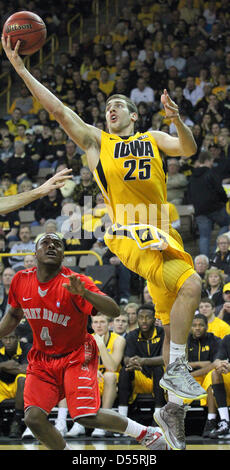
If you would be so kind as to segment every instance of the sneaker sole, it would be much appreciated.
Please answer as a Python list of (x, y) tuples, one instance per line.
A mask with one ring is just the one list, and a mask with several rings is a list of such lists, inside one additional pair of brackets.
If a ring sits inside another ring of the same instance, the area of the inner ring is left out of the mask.
[(154, 419), (160, 428), (163, 433), (165, 439), (169, 446), (174, 450), (185, 450), (186, 446), (182, 449), (176, 446), (175, 445), (170, 438), (169, 433), (166, 431), (168, 430), (164, 428), (165, 423), (161, 418), (159, 414), (158, 416), (155, 412), (154, 414)]
[(187, 399), (196, 400), (204, 398), (208, 397), (207, 396), (207, 392), (203, 391), (205, 392), (203, 393), (195, 396), (193, 395), (184, 394), (183, 392), (179, 392), (172, 388), (173, 387), (168, 386), (167, 382), (164, 381), (164, 379), (161, 379), (159, 383), (160, 386), (165, 390), (169, 391), (173, 393), (178, 397), (182, 399)]

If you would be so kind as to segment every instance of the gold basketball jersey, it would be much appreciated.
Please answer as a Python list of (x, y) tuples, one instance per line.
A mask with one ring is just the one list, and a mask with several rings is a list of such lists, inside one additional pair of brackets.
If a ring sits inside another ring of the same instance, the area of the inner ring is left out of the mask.
[(97, 167), (94, 172), (94, 177), (102, 192), (105, 202), (108, 206), (108, 211), (113, 223), (124, 225), (136, 223), (149, 224), (156, 226), (165, 230), (164, 224), (168, 222), (168, 211), (166, 181), (166, 176), (163, 167), (163, 163), (155, 140), (149, 132), (143, 133), (138, 132), (134, 135), (126, 138), (111, 134), (102, 131), (100, 159)]

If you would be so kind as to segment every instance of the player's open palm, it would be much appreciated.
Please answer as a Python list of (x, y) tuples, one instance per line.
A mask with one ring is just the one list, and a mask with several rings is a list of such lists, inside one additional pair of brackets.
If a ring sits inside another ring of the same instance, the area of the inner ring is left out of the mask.
[(71, 293), (75, 295), (79, 295), (84, 296), (85, 290), (85, 283), (80, 280), (80, 278), (73, 274), (68, 276), (67, 276), (69, 280), (69, 283), (64, 283), (62, 284), (64, 288), (65, 288)]
[(166, 117), (172, 119), (172, 123), (175, 119), (178, 119), (179, 115), (178, 105), (172, 100), (168, 94), (167, 90), (165, 89), (163, 94), (161, 96), (161, 101), (164, 107)]

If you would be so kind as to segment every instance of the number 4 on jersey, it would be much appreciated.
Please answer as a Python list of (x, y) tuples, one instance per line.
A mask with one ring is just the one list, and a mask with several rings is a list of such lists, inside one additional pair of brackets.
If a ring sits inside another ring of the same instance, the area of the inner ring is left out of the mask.
[(48, 327), (43, 327), (40, 334), (40, 338), (44, 341), (45, 341), (45, 345), (48, 346), (52, 346), (53, 344), (51, 338), (49, 334), (49, 330)]

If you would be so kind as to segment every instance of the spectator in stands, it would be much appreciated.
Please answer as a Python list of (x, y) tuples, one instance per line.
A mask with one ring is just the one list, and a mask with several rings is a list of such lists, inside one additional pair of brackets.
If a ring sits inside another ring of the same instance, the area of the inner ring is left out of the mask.
[(27, 144), (28, 140), (25, 131), (26, 133), (26, 126), (23, 124), (19, 124), (18, 127), (18, 135), (14, 138), (14, 142), (19, 141), (24, 142), (22, 143)]
[(196, 85), (195, 82), (195, 78), (191, 76), (188, 76), (186, 80), (186, 85), (184, 89), (183, 90), (184, 97), (191, 102), (192, 106), (195, 107), (199, 100), (203, 98), (204, 94), (203, 89), (200, 85)]
[(200, 12), (199, 8), (194, 7), (194, 1), (192, 0), (187, 0), (184, 2), (184, 6), (179, 10), (180, 12), (180, 19), (184, 20), (187, 24), (191, 25), (192, 24), (196, 24), (197, 21), (199, 16)]
[(213, 266), (211, 266), (208, 270), (207, 268), (204, 278), (204, 286), (206, 294), (207, 297), (211, 298), (214, 302), (216, 306), (220, 305), (221, 304), (223, 300), (222, 295), (222, 291), (225, 279), (223, 272), (219, 269)]
[[(56, 221), (57, 225), (57, 231), (62, 233), (65, 240), (66, 250), (69, 251), (83, 251), (92, 249), (95, 239), (92, 232), (88, 232), (83, 228), (81, 210), (80, 206), (75, 203), (70, 199), (67, 198), (63, 200), (62, 205), (61, 216), (57, 217)], [(78, 265), (80, 259), (80, 255), (76, 255), (76, 265)]]
[(170, 158), (167, 162), (168, 169), (167, 188), (167, 200), (173, 204), (177, 205), (181, 205), (183, 203), (184, 195), (186, 189), (188, 184), (186, 176), (179, 171), (180, 169), (180, 164), (178, 160), (174, 158)]
[(113, 323), (113, 332), (126, 338), (128, 325), (128, 316), (126, 312), (124, 311), (122, 312), (121, 310), (121, 314), (118, 317), (114, 318)]
[(213, 160), (212, 155), (207, 151), (199, 153), (199, 166), (194, 169), (188, 184), (188, 197), (189, 203), (193, 204), (195, 212), (195, 217), (199, 231), (199, 250), (200, 254), (204, 254), (209, 257), (210, 255), (210, 243), (213, 224), (215, 223), (220, 226), (220, 234), (228, 231), (229, 221), (229, 216), (226, 211), (226, 203), (228, 199), (226, 193), (214, 171), (212, 170), (213, 164)]
[[(99, 351), (98, 379), (99, 383), (99, 389), (101, 397), (101, 404), (102, 408), (112, 409), (117, 393), (117, 386), (121, 364), (123, 358), (126, 341), (122, 336), (109, 330), (109, 321), (108, 317), (100, 312), (92, 318), (92, 328), (94, 332), (94, 337), (96, 341)], [(85, 433), (84, 427), (75, 422), (72, 429), (66, 435), (72, 437)], [(105, 430), (95, 428), (92, 434), (92, 437), (101, 437), (105, 435)]]
[(199, 309), (199, 313), (200, 313), (206, 316), (208, 320), (208, 329), (207, 331), (212, 333), (216, 336), (222, 339), (226, 336), (230, 334), (230, 326), (226, 322), (215, 316), (215, 308), (216, 308), (215, 304), (213, 300), (209, 298), (204, 298), (200, 300)]
[(2, 287), (3, 287), (1, 295), (0, 312), (1, 316), (4, 316), (5, 312), (6, 313), (8, 302), (8, 296), (11, 282), (16, 272), (13, 268), (9, 267), (8, 267), (4, 269), (2, 276)]
[(1, 401), (10, 398), (15, 400), (15, 413), (10, 427), (9, 436), (11, 438), (21, 438), (22, 434), (24, 413), (24, 403), (23, 396), (27, 365), (28, 365), (27, 356), (28, 353), (31, 348), (32, 344), (26, 343), (20, 341), (16, 330), (1, 338), (2, 346), (0, 350), (0, 377), (1, 397)]
[(81, 179), (79, 184), (75, 186), (75, 190), (72, 196), (74, 201), (82, 207), (86, 208), (86, 205), (90, 207), (90, 208), (95, 207), (96, 203), (96, 197), (97, 195), (100, 191), (97, 185), (93, 179), (92, 174), (89, 169), (88, 167), (82, 167), (80, 171), (80, 175)]
[(138, 119), (136, 123), (136, 129), (140, 132), (146, 132), (150, 127), (151, 126), (152, 114), (150, 113), (148, 104), (144, 102), (140, 102), (138, 105)]
[(12, 157), (14, 153), (13, 136), (11, 136), (10, 134), (8, 135), (3, 136), (0, 151), (0, 157), (2, 162), (5, 163)]
[[(216, 424), (215, 428), (210, 431), (209, 437), (214, 439), (223, 437), (229, 434), (229, 413), (230, 397), (229, 393), (230, 387), (230, 369), (229, 365), (230, 355), (230, 336), (229, 334), (224, 337), (219, 346), (219, 347), (214, 364), (215, 367), (211, 374), (211, 382), (214, 398), (215, 399), (214, 403), (215, 407), (212, 416), (213, 421), (214, 419), (214, 425)], [(216, 419), (217, 417), (217, 411), (220, 418), (218, 424)]]
[(143, 303), (153, 303), (152, 298), (149, 292), (147, 284), (146, 284), (143, 290)]
[(17, 194), (18, 190), (18, 188), (17, 184), (13, 182), (11, 175), (8, 173), (3, 173), (1, 177), (1, 181), (0, 190), (1, 196), (8, 196)]
[(46, 196), (40, 200), (39, 200), (35, 210), (35, 218), (37, 222), (41, 225), (44, 225), (45, 221), (51, 218), (57, 218), (60, 214), (61, 216), (61, 205), (63, 197), (59, 189), (54, 189)]
[(155, 100), (154, 91), (151, 87), (147, 86), (145, 79), (142, 77), (140, 77), (137, 82), (137, 86), (131, 90), (130, 97), (130, 98), (137, 106), (140, 102), (144, 102), (148, 105), (149, 109), (153, 109)]
[(115, 293), (115, 298), (117, 298), (117, 301), (119, 305), (127, 305), (129, 300), (130, 294), (130, 284), (131, 274), (130, 270), (126, 268), (117, 256), (116, 256), (108, 249), (105, 253), (102, 258), (103, 262), (103, 264), (109, 264), (115, 267), (116, 274), (117, 280), (117, 293)]
[(29, 124), (27, 120), (23, 119), (21, 109), (17, 107), (16, 107), (12, 113), (11, 119), (7, 120), (6, 123), (8, 127), (10, 134), (14, 135), (12, 136), (17, 136), (18, 134), (17, 128), (19, 124), (23, 124), (27, 127), (25, 128), (29, 128)]
[[(83, 227), (85, 231), (91, 232), (95, 234), (96, 229), (102, 227), (102, 231), (103, 230), (104, 220), (104, 216), (108, 213), (107, 208), (105, 203), (103, 197), (102, 193), (99, 192), (96, 196), (96, 203), (92, 210), (87, 210), (87, 213), (83, 214), (82, 219)], [(103, 234), (100, 235), (103, 236)]]
[(203, 280), (206, 272), (206, 271), (209, 267), (209, 258), (205, 255), (197, 255), (194, 260), (194, 266), (196, 271)]
[(53, 131), (53, 135), (51, 144), (52, 150), (51, 148), (51, 153), (53, 156), (53, 158), (50, 158), (49, 161), (51, 164), (51, 166), (55, 168), (55, 166), (65, 158), (66, 145), (65, 147), (67, 137), (63, 129), (58, 126), (59, 127), (55, 127)]
[[(14, 244), (11, 248), (10, 253), (25, 253), (34, 252), (35, 250), (35, 245), (33, 239), (32, 241), (31, 229), (29, 225), (25, 226), (20, 226), (18, 234), (19, 238), (19, 241)], [(23, 266), (24, 262), (24, 260), (22, 256), (11, 256), (9, 259), (10, 266), (15, 270), (19, 270), (16, 268)]]
[[(32, 180), (26, 177), (18, 186), (18, 193), (20, 193), (32, 190), (33, 188), (33, 184)], [(32, 201), (32, 202), (24, 207), (23, 206), (23, 210), (27, 210), (29, 211), (31, 210), (35, 210), (37, 203), (37, 201)]]
[(107, 97), (110, 95), (113, 89), (114, 85), (114, 79), (111, 79), (110, 76), (109, 71), (105, 68), (101, 68), (100, 73), (99, 85), (99, 89), (104, 93), (105, 93)]
[(25, 149), (25, 144), (19, 140), (14, 143), (14, 154), (7, 162), (5, 166), (6, 172), (11, 174), (13, 181), (19, 184), (26, 176), (34, 180), (38, 170), (34, 162), (30, 156), (26, 154)]
[(20, 220), (19, 216), (18, 211), (14, 211), (8, 214), (0, 214), (0, 229), (4, 236), (7, 242), (13, 241), (17, 241), (18, 239), (18, 231), (20, 224)]
[(21, 110), (21, 115), (23, 119), (27, 120), (33, 117), (38, 111), (41, 107), (36, 101), (35, 99), (30, 93), (28, 89), (24, 83), (22, 83), (19, 88), (19, 96), (14, 99), (12, 104), (11, 105), (9, 110), (9, 114), (12, 114), (15, 109), (18, 108)]
[(68, 139), (65, 144), (65, 155), (63, 160), (66, 162), (68, 167), (71, 168), (74, 160), (78, 162), (78, 163), (77, 167), (75, 164), (75, 173), (78, 173), (79, 178), (80, 176), (80, 171), (81, 169), (84, 165), (83, 156), (84, 152), (70, 139)]
[(215, 428), (216, 423), (213, 419), (212, 413), (215, 411), (215, 406), (211, 387), (210, 386), (208, 377), (209, 373), (214, 367), (213, 363), (215, 359), (221, 339), (214, 335), (213, 333), (207, 332), (208, 328), (208, 320), (206, 316), (200, 313), (195, 315), (192, 323), (191, 332), (189, 335), (187, 343), (188, 357), (189, 366), (191, 367), (191, 374), (208, 393), (207, 399), (201, 401), (201, 404), (208, 404), (208, 413), (207, 420), (204, 427), (203, 433), (203, 437), (208, 437), (211, 430)]
[(219, 235), (217, 238), (217, 249), (216, 251), (210, 260), (210, 266), (214, 266), (223, 271), (226, 275), (230, 275), (230, 240), (228, 236), (224, 234), (223, 235)]
[(30, 255), (25, 255), (24, 258), (24, 268), (27, 269), (31, 268), (35, 266), (36, 266), (36, 259), (34, 255), (32, 255), (28, 254)]
[(25, 133), (27, 140), (25, 147), (25, 152), (35, 163), (35, 167), (38, 168), (43, 155), (43, 148), (42, 139), (39, 134), (38, 136), (33, 129), (26, 129)]
[(37, 119), (36, 124), (39, 125), (45, 126), (49, 126), (51, 125), (51, 121), (49, 115), (49, 113), (43, 108), (39, 110), (37, 114)]
[(137, 310), (139, 306), (138, 304), (134, 302), (131, 302), (124, 306), (124, 311), (128, 316), (128, 320), (127, 333), (134, 330), (139, 327), (138, 326), (137, 315)]
[[(5, 254), (3, 253), (8, 253), (9, 251), (7, 244), (7, 241), (3, 233), (2, 234), (0, 230), (0, 253)], [(9, 257), (0, 257), (1, 260), (0, 265), (0, 283), (2, 280), (2, 275), (4, 268), (8, 267), (9, 265)]]
[(168, 69), (172, 66), (174, 66), (177, 68), (179, 76), (182, 76), (186, 66), (186, 60), (181, 56), (181, 52), (180, 45), (178, 44), (176, 44), (172, 47), (171, 52), (171, 57), (165, 60), (166, 69)]
[(155, 409), (162, 407), (165, 403), (164, 395), (163, 391), (159, 385), (159, 381), (163, 374), (163, 359), (162, 352), (164, 332), (162, 327), (155, 326), (155, 310), (152, 304), (143, 304), (137, 309), (138, 324), (138, 328), (128, 333), (126, 337), (126, 345), (124, 355), (124, 365), (121, 370), (119, 376), (118, 390), (119, 394), (119, 403), (118, 410), (123, 416), (128, 416), (128, 407), (135, 399), (138, 393), (142, 393), (153, 394), (155, 401)]
[(191, 101), (186, 99), (183, 94), (183, 90), (182, 86), (176, 86), (175, 89), (175, 93), (174, 97), (177, 104), (179, 106), (180, 112), (184, 112), (182, 113), (192, 118), (193, 118), (193, 114), (194, 112), (193, 107), (191, 103)]
[(223, 303), (217, 306), (215, 312), (216, 316), (230, 325), (230, 282), (228, 282), (223, 286), (223, 290), (222, 294), (223, 298)]
[[(50, 218), (52, 219), (47, 219), (44, 223), (44, 231), (43, 231), (37, 235), (34, 241), (35, 245), (44, 233), (56, 233), (59, 237), (63, 239), (64, 238), (62, 233), (58, 231), (57, 218), (55, 219)], [(65, 245), (65, 241), (63, 240), (64, 245)]]

